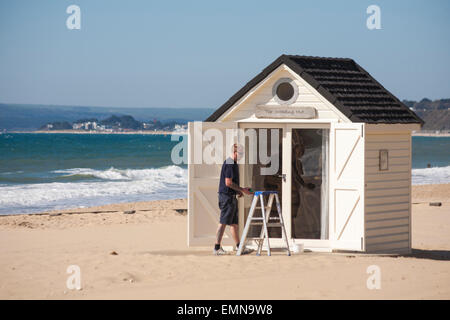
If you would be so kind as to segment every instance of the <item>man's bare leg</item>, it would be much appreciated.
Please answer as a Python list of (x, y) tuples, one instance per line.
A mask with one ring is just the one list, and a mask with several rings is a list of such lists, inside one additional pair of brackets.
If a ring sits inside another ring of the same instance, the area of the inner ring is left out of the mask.
[(239, 240), (239, 235), (238, 224), (232, 224), (230, 227), (231, 231), (231, 234), (237, 246), (238, 243), (239, 245), (240, 238)]
[(216, 234), (216, 244), (220, 245), (222, 239), (226, 226), (225, 224), (219, 224), (218, 227)]

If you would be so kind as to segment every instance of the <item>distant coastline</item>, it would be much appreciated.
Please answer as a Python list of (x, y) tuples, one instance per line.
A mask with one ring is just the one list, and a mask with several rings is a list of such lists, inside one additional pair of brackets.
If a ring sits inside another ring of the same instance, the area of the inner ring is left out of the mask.
[(450, 137), (450, 132), (413, 132), (412, 135), (413, 136), (434, 137)]
[[(58, 133), (83, 134), (140, 134), (161, 135), (184, 134), (187, 134), (187, 131), (156, 131), (144, 130), (128, 131), (106, 132), (91, 130), (92, 131), (80, 130), (36, 130), (34, 131), (5, 131), (0, 133), (43, 133), (47, 134)], [(435, 137), (450, 137), (450, 132), (413, 132), (411, 136)]]
[(179, 131), (153, 131), (145, 130), (129, 131), (111, 132), (99, 131), (91, 130), (93, 131), (79, 130), (37, 130), (35, 131), (8, 131), (3, 133), (30, 133), (51, 134), (58, 133), (81, 134), (138, 134), (161, 135), (183, 134), (187, 133), (183, 131), (177, 132)]

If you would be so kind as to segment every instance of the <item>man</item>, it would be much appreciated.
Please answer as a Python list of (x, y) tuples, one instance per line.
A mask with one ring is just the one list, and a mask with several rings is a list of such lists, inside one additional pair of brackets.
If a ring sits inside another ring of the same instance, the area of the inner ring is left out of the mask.
[(237, 250), (239, 246), (238, 219), (238, 208), (236, 195), (240, 197), (245, 193), (249, 195), (253, 193), (247, 188), (241, 188), (239, 185), (239, 168), (237, 162), (243, 155), (243, 147), (235, 143), (232, 147), (232, 152), (229, 158), (224, 161), (221, 171), (218, 193), (220, 213), (220, 221), (216, 235), (216, 241), (213, 253), (216, 255), (222, 255), (227, 253), (222, 249), (220, 244), (226, 227), (228, 224), (230, 227), (232, 236), (236, 244)]

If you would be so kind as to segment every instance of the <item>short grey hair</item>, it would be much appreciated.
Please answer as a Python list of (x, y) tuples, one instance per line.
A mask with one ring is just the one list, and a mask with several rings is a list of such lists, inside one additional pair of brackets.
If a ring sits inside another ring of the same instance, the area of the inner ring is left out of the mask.
[(238, 150), (241, 149), (239, 150), (243, 150), (244, 148), (242, 144), (234, 143), (231, 147), (231, 152), (233, 152), (233, 153)]

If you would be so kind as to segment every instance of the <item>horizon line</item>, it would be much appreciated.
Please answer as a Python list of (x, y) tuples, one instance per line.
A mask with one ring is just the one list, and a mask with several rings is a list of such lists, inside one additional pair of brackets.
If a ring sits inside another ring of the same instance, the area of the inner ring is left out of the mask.
[(58, 104), (53, 104), (31, 103), (21, 103), (13, 102), (15, 103), (5, 102), (1, 102), (0, 100), (0, 105), (21, 105), (36, 106), (59, 107), (78, 107), (91, 108), (122, 108), (133, 109), (131, 108), (140, 109), (214, 109), (214, 107), (187, 107), (189, 106), (181, 107), (176, 106), (174, 107), (142, 107), (124, 106), (116, 106), (94, 105), (80, 105)]

